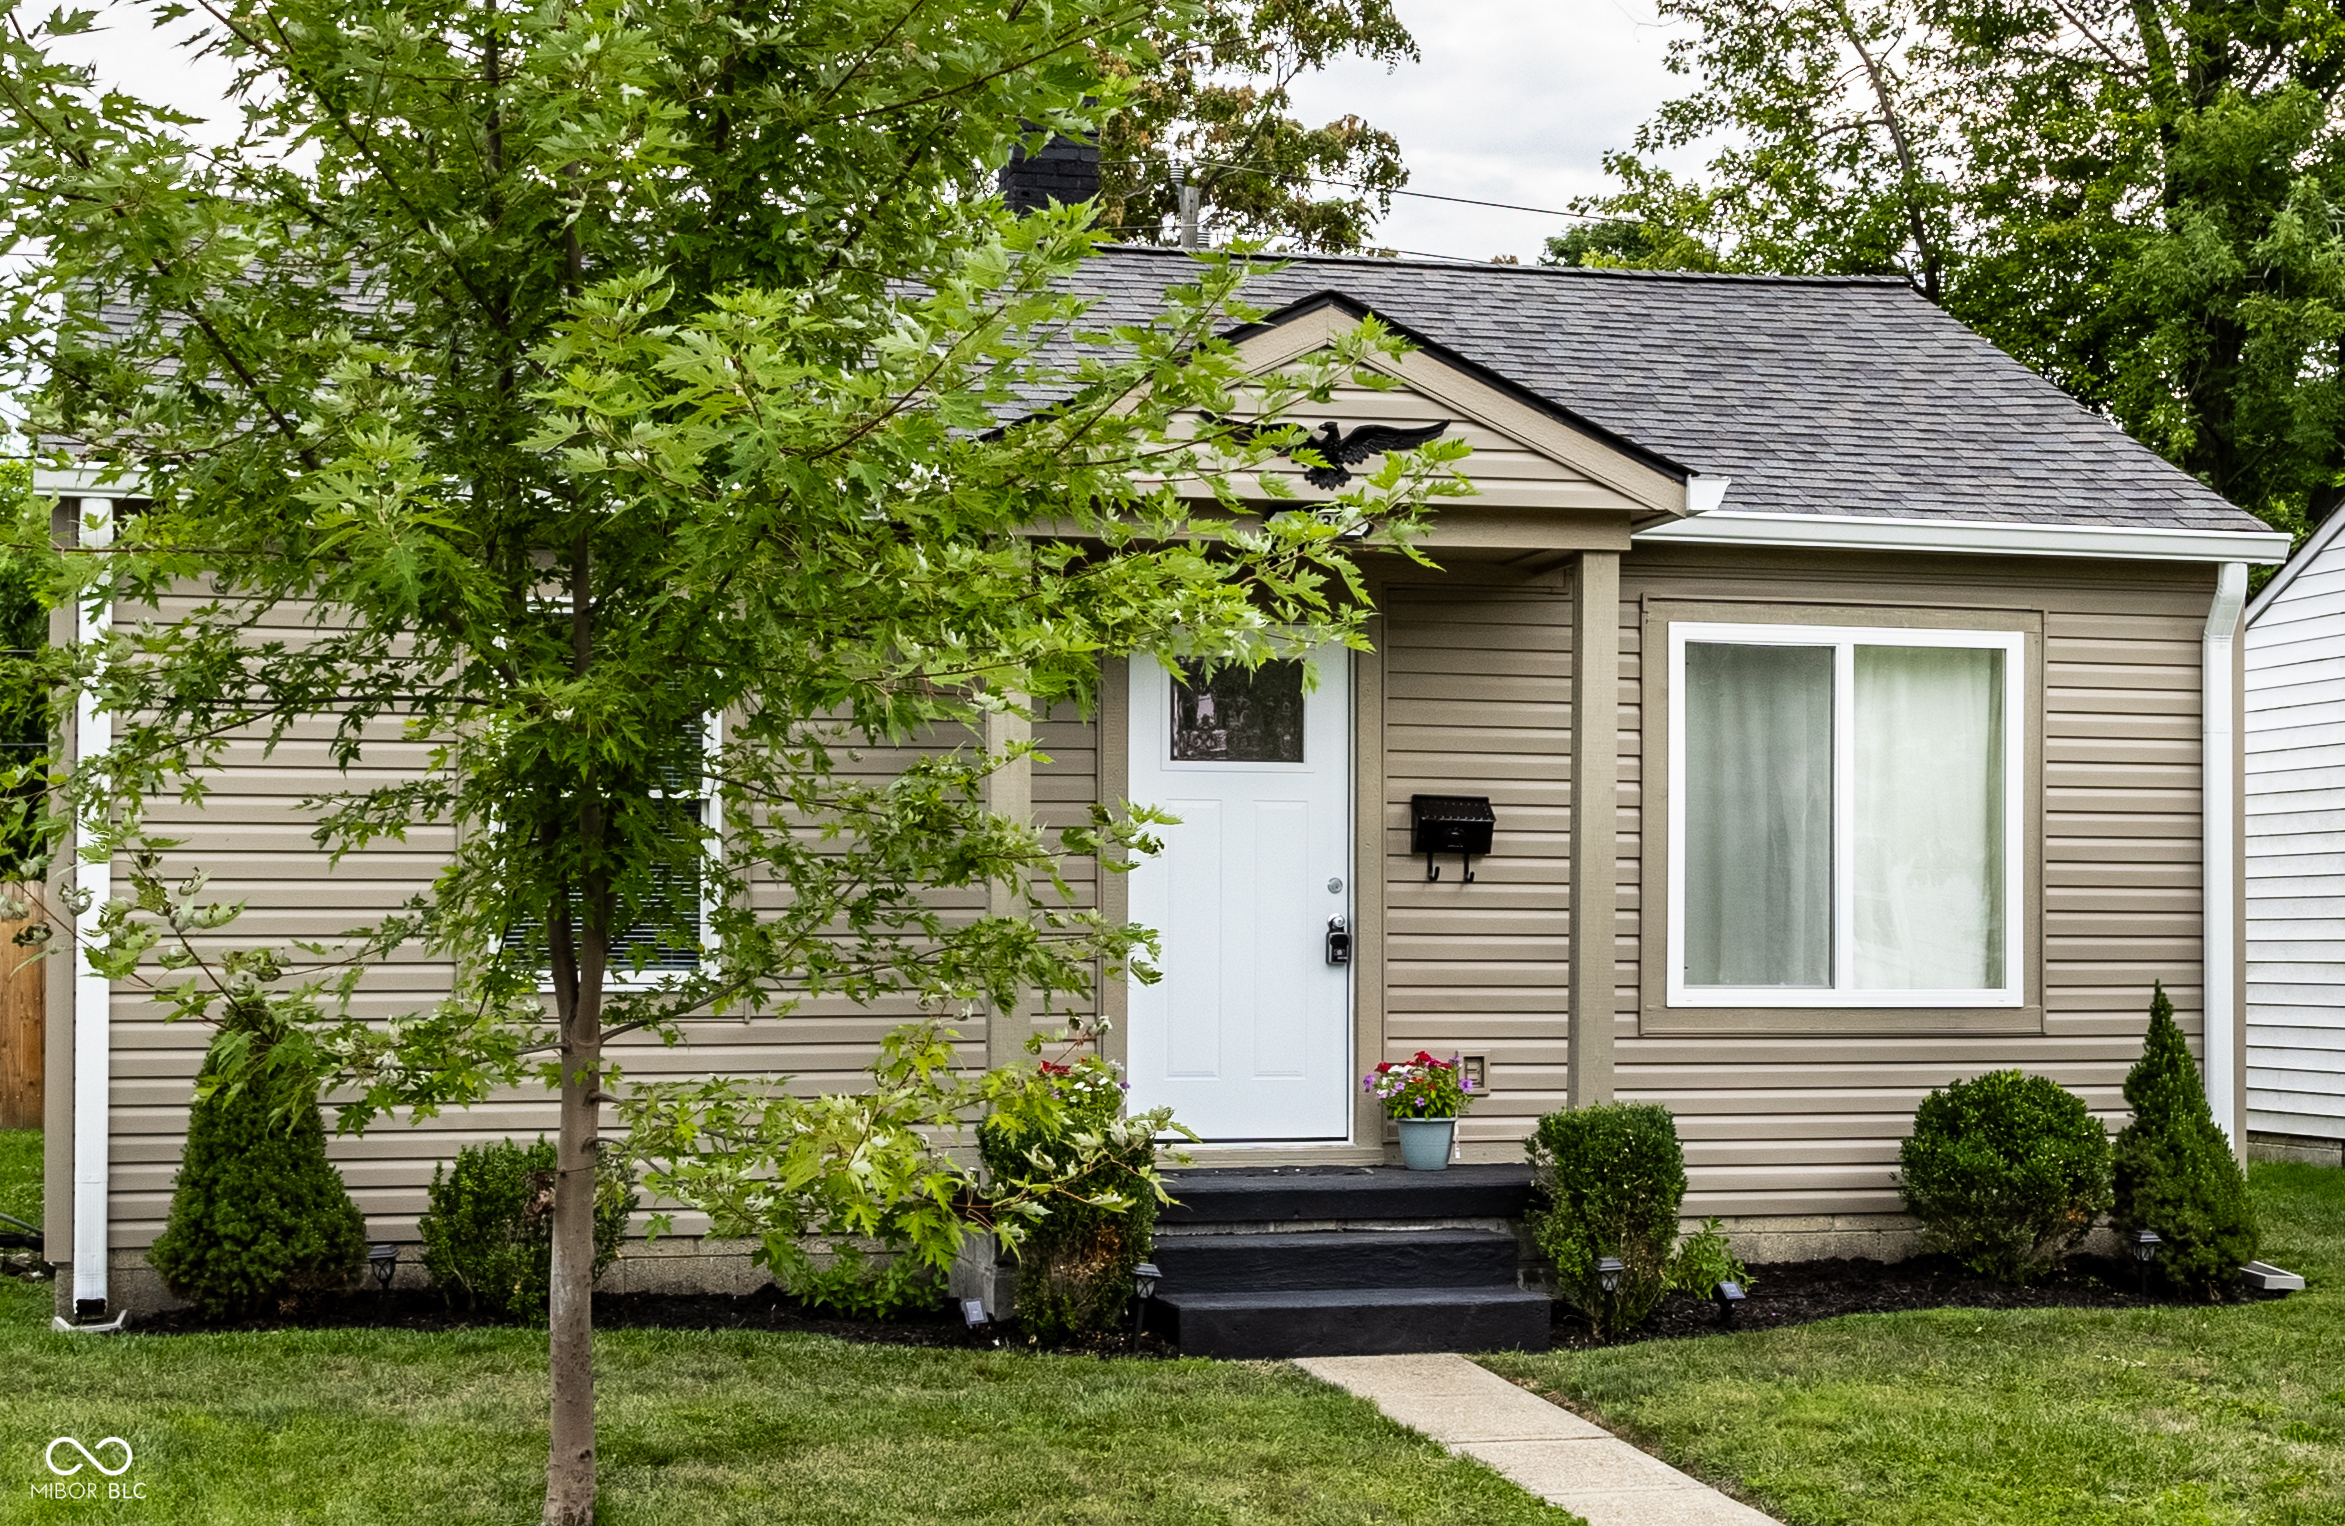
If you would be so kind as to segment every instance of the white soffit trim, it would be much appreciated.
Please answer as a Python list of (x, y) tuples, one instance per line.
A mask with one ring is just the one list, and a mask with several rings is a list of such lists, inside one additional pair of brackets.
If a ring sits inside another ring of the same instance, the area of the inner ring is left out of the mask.
[(129, 496), (129, 490), (123, 478), (89, 468), (57, 469), (36, 465), (34, 472), (34, 490), (36, 494), (69, 496), (85, 493), (101, 493), (111, 497)]
[(1695, 473), (1686, 482), (1687, 513), (1692, 516), (1712, 515), (1720, 510), (1732, 482), (1731, 477)]
[(1633, 539), (1644, 542), (1946, 552), (1950, 553), (2274, 564), (2286, 558), (2291, 538), (2280, 531), (2220, 531), (1984, 521), (1899, 519), (1773, 513), (1715, 508), (1690, 519), (1637, 530)]

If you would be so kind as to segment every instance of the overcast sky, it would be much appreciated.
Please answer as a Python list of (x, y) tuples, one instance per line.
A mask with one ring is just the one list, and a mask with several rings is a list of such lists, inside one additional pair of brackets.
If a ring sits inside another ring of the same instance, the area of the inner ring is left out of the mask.
[[(1637, 125), (1682, 84), (1662, 66), (1668, 32), (1656, 24), (1649, 0), (1396, 0), (1399, 12), (1418, 40), (1424, 61), (1388, 75), (1380, 65), (1348, 65), (1299, 82), (1298, 113), (1314, 125), (1353, 112), (1398, 135), (1415, 191), (1561, 210), (1572, 195), (1606, 189), (1600, 158), (1607, 148), (1626, 147)], [(118, 4), (108, 11), (109, 32), (78, 49), (107, 82), (201, 115), (219, 113), (227, 71), (214, 62), (195, 60), (149, 29), (140, 8)], [(1381, 243), (1411, 251), (1485, 259), (1504, 252), (1531, 259), (1563, 221), (1554, 217), (1403, 196), (1378, 234)]]
[[(1396, 0), (1396, 9), (1417, 40), (1424, 60), (1387, 75), (1380, 66), (1351, 63), (1298, 82), (1298, 116), (1315, 124), (1353, 111), (1398, 136), (1414, 191), (1553, 209), (1564, 209), (1572, 196), (1610, 189), (1601, 162), (1605, 150), (1629, 147), (1636, 127), (1688, 83), (1663, 65), (1669, 31), (1658, 24), (1650, 0)], [(1530, 260), (1563, 224), (1557, 218), (1400, 196), (1378, 234), (1381, 242), (1404, 250), (1484, 259), (1506, 252)]]

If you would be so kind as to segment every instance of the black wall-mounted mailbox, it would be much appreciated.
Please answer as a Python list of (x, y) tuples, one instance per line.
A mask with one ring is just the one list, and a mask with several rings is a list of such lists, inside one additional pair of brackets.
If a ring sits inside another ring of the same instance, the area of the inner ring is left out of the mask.
[(1411, 796), (1412, 831), (1411, 852), (1426, 854), (1429, 881), (1438, 880), (1441, 874), (1434, 855), (1453, 853), (1460, 855), (1464, 882), (1474, 882), (1471, 857), (1490, 853), (1496, 820), (1488, 797), (1421, 795)]

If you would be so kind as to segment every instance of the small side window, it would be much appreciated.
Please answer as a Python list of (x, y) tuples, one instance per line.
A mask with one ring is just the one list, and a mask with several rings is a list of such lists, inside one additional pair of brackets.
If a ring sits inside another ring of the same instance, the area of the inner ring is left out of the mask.
[[(706, 953), (708, 908), (696, 853), (678, 853), (691, 866), (655, 868), (654, 881), (668, 910), (627, 928), (612, 940), (610, 967), (613, 983), (648, 982), (665, 973), (697, 970)], [(645, 803), (671, 820), (678, 838), (697, 841), (708, 823), (711, 807), (705, 779), (685, 769), (663, 769), (660, 783), (645, 792)], [(507, 953), (535, 954), (542, 966), (547, 957), (543, 924), (533, 920), (510, 928), (503, 943)], [(714, 726), (704, 717), (694, 717), (689, 735), (698, 738), (704, 755), (717, 744)]]

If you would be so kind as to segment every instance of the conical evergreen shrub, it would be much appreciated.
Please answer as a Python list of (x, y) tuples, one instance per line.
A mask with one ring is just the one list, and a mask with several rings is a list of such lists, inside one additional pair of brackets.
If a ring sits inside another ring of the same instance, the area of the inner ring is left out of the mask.
[(256, 1002), (233, 1007), (203, 1067), (206, 1080), (219, 1074), (225, 1041), (247, 1048), (242, 1086), (223, 1087), (195, 1105), (166, 1228), (148, 1255), (171, 1292), (214, 1316), (243, 1316), (269, 1309), (291, 1295), (345, 1287), (364, 1268), (367, 1251), (364, 1220), (326, 1154), (323, 1126), (309, 1077), (271, 1068), (266, 1062), (275, 1034), (266, 1007)]
[(2243, 1174), (2231, 1147), (2213, 1120), (2200, 1076), (2161, 984), (2155, 988), (2143, 1053), (2123, 1087), (2135, 1116), (2114, 1142), (2115, 1223), (2121, 1234), (2148, 1228), (2163, 1238), (2152, 1271), (2176, 1291), (2197, 1296), (2216, 1297), (2235, 1282), (2241, 1265), (2254, 1258), (2261, 1237)]

